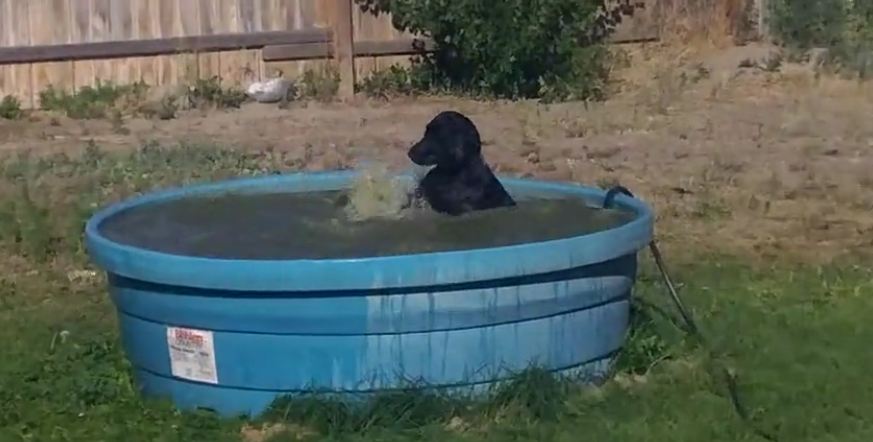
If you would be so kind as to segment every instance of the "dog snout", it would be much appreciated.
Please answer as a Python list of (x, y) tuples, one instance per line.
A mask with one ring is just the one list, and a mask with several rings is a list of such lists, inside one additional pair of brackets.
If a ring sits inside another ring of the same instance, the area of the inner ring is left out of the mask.
[(435, 155), (432, 153), (426, 140), (421, 140), (409, 149), (408, 156), (413, 163), (422, 166), (428, 166), (435, 165), (437, 160)]

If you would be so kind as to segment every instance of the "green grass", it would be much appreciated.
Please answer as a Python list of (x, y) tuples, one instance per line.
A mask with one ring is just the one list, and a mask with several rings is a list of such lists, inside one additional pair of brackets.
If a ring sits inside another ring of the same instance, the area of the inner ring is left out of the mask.
[(197, 79), (189, 89), (187, 98), (192, 107), (197, 108), (239, 108), (247, 99), (245, 92), (241, 89), (234, 87), (222, 87), (220, 78), (216, 76), (206, 79)]
[[(180, 413), (164, 402), (144, 401), (138, 395), (118, 342), (114, 312), (100, 279), (72, 279), (69, 272), (88, 266), (78, 238), (83, 221), (100, 205), (152, 188), (201, 180), (298, 169), (298, 159), (271, 152), (252, 154), (200, 146), (163, 147), (151, 145), (132, 153), (109, 155), (92, 146), (83, 156), (30, 157), (25, 155), (4, 160), (0, 173), (0, 258), (5, 268), (0, 278), (0, 340), (4, 347), (0, 363), (0, 441), (237, 441), (244, 426), (273, 428), (268, 440), (407, 441), (563, 441), (594, 440), (747, 441), (762, 440), (735, 415), (723, 384), (711, 375), (713, 366), (706, 353), (659, 312), (673, 312), (649, 260), (644, 259), (637, 291), (639, 300), (626, 353), (621, 354), (614, 379), (597, 388), (559, 381), (536, 370), (525, 372), (520, 380), (497, 389), (489, 401), (475, 402), (410, 392), (381, 396), (359, 407), (348, 407), (319, 397), (279, 401), (269, 415), (252, 423), (239, 419), (222, 420), (206, 412)], [(741, 397), (755, 424), (785, 441), (865, 441), (873, 438), (873, 354), (868, 349), (873, 330), (868, 324), (873, 311), (873, 270), (847, 265), (820, 267), (775, 264), (757, 269), (736, 257), (696, 255), (687, 251), (669, 265), (720, 360), (739, 375)]]

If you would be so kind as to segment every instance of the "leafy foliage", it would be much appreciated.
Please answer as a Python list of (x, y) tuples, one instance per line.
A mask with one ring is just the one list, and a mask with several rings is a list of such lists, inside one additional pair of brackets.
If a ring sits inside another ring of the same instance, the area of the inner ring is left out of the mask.
[(21, 108), (21, 102), (15, 97), (7, 94), (0, 102), (0, 119), (17, 120), (23, 115)]
[(396, 28), (431, 37), (436, 45), (436, 52), (422, 56), (420, 61), (432, 70), (435, 83), (471, 93), (508, 98), (543, 98), (556, 99), (585, 98), (600, 95), (606, 75), (607, 52), (599, 45), (619, 21), (623, 13), (630, 13), (633, 9), (628, 2), (619, 2), (618, 8), (608, 9), (604, 0), (509, 0), (498, 2), (485, 0), (356, 0), (364, 11), (376, 13), (391, 12)]
[(296, 90), (297, 98), (305, 98), (320, 101), (329, 101), (333, 99), (338, 92), (340, 84), (340, 75), (338, 70), (331, 66), (322, 66), (322, 68), (306, 70), (296, 85)]
[(245, 92), (239, 88), (233, 87), (224, 88), (221, 84), (220, 78), (216, 76), (206, 79), (197, 79), (189, 89), (187, 96), (191, 107), (196, 108), (239, 108), (247, 99)]
[(94, 119), (106, 117), (109, 111), (118, 107), (124, 107), (142, 101), (148, 88), (144, 83), (135, 83), (130, 85), (118, 86), (111, 83), (98, 81), (94, 87), (85, 86), (73, 93), (50, 86), (39, 94), (41, 108), (44, 110), (59, 111), (74, 119)]
[(773, 28), (777, 35), (787, 44), (794, 45), (800, 48), (807, 49), (819, 46), (828, 47), (834, 46), (842, 40), (846, 19), (845, 0), (778, 0), (773, 3), (774, 13)]
[(772, 3), (773, 13), (773, 30), (782, 43), (793, 49), (804, 50), (815, 48), (828, 48), (828, 55), (824, 61), (836, 66), (859, 72), (863, 78), (873, 69), (873, 0), (777, 0)]
[(357, 86), (358, 91), (365, 93), (368, 97), (386, 99), (395, 96), (403, 96), (416, 95), (424, 91), (436, 89), (430, 71), (420, 63), (416, 63), (407, 68), (392, 64), (388, 69), (374, 72), (360, 82)]

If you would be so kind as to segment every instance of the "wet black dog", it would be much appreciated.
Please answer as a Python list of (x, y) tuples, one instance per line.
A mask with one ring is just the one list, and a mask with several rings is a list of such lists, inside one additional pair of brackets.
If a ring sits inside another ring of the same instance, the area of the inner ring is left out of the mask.
[(434, 166), (419, 184), (418, 191), (434, 210), (451, 215), (460, 215), (468, 212), (516, 205), (514, 201), (494, 175), (482, 157), (480, 135), (472, 121), (458, 112), (447, 111), (439, 114), (427, 125), (424, 137), (409, 150), (408, 156), (416, 164), (424, 166)]

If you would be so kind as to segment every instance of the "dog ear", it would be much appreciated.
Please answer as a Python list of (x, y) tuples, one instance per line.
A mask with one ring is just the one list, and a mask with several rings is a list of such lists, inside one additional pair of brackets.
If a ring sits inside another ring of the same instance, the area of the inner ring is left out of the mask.
[(455, 165), (460, 165), (464, 164), (467, 158), (467, 152), (463, 137), (455, 137), (447, 148), (447, 152), (451, 158), (451, 162)]
[(462, 164), (480, 155), (481, 153), (481, 142), (478, 132), (474, 129), (460, 131), (455, 138), (452, 148), (452, 153), (457, 164)]
[(434, 141), (438, 144), (439, 160), (438, 165), (447, 169), (456, 169), (461, 167), (470, 159), (468, 146), (466, 144), (464, 137), (459, 134), (452, 134), (448, 136), (441, 137)]

